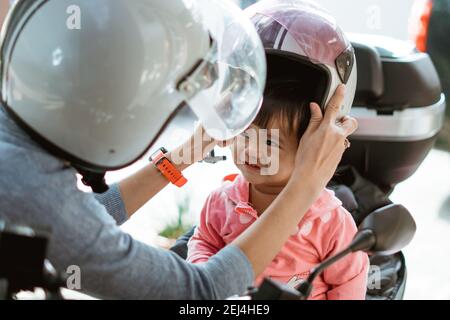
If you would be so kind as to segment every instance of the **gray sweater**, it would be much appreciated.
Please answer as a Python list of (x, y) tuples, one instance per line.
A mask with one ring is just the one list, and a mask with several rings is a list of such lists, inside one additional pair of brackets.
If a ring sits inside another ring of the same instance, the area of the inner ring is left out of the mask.
[(132, 238), (118, 227), (127, 217), (118, 186), (113, 185), (106, 194), (99, 196), (77, 190), (76, 171), (64, 165), (63, 161), (46, 152), (32, 140), (17, 126), (0, 106), (0, 219), (6, 222), (36, 226), (51, 226), (52, 235), (48, 251), (48, 258), (58, 271), (66, 271), (68, 267), (74, 265), (81, 269), (81, 291), (97, 297), (116, 299), (221, 299), (244, 292), (247, 287), (252, 284), (254, 275), (250, 263), (244, 254), (236, 246), (228, 246), (207, 262), (199, 265), (190, 265), (171, 252), (151, 247)]

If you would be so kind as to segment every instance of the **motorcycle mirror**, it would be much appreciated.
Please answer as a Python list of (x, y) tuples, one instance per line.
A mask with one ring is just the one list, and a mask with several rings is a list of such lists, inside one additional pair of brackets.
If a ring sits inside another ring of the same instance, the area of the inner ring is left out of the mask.
[(301, 295), (301, 299), (307, 299), (311, 293), (313, 280), (327, 268), (352, 252), (362, 251), (384, 255), (389, 255), (397, 253), (410, 243), (415, 234), (416, 228), (415, 222), (408, 210), (404, 207), (400, 205), (392, 204), (379, 209), (368, 215), (359, 226), (358, 231), (349, 247), (336, 255), (329, 258), (313, 269), (307, 280), (301, 283), (297, 288)]
[(416, 231), (416, 223), (408, 210), (401, 205), (396, 204), (392, 204), (379, 209), (370, 214), (360, 225), (357, 233), (350, 247), (353, 252), (362, 250), (370, 253), (374, 253), (384, 255), (389, 255), (397, 253), (410, 243), (414, 236)]

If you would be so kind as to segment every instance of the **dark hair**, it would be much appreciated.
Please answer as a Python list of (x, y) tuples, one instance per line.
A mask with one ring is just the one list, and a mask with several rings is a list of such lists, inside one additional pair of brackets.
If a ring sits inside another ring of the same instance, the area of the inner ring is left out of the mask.
[(278, 121), (282, 126), (281, 130), (286, 130), (289, 135), (295, 134), (298, 142), (305, 132), (310, 121), (311, 114), (309, 106), (309, 94), (305, 90), (301, 82), (294, 80), (279, 80), (273, 81), (269, 80), (266, 86), (264, 94), (263, 103), (260, 111), (253, 123), (261, 128), (268, 128), (274, 121)]

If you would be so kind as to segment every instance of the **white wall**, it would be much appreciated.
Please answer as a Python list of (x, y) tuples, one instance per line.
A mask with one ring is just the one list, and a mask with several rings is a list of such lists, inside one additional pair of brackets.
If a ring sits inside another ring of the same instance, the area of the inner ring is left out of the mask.
[(338, 22), (346, 32), (368, 33), (373, 34), (386, 35), (404, 40), (408, 40), (408, 21), (414, 0), (352, 0), (316, 0), (333, 14), (337, 18)]
[[(391, 36), (392, 37), (404, 40), (408, 40), (408, 21), (410, 13), (414, 0), (322, 0), (314, 0), (327, 9), (337, 18), (338, 22), (346, 32), (366, 33)], [(244, 6), (252, 2), (252, 0), (232, 0), (235, 2)]]

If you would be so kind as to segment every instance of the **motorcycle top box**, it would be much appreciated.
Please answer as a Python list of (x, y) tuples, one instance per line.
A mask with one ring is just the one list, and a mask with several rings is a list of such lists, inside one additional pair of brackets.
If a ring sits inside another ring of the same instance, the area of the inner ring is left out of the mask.
[(429, 56), (419, 52), (409, 43), (385, 37), (353, 34), (350, 38), (354, 47), (358, 66), (358, 82), (356, 95), (351, 114), (359, 121), (359, 130), (351, 137), (352, 147), (344, 155), (343, 164), (349, 164), (356, 168), (361, 174), (387, 191), (411, 176), (418, 168), (433, 146), (437, 136), (442, 127), (445, 114), (445, 99), (437, 72)]

